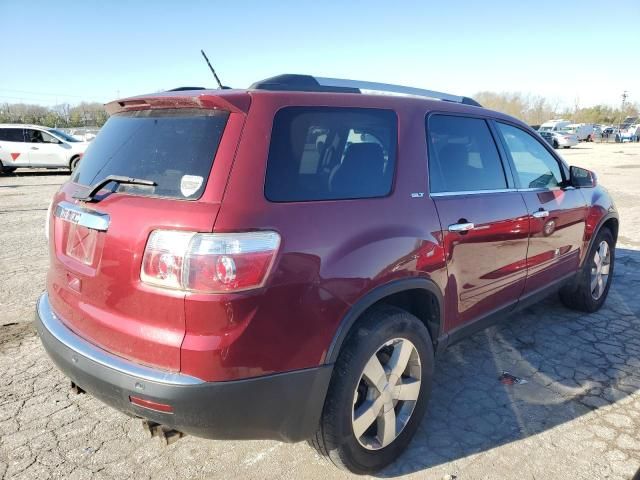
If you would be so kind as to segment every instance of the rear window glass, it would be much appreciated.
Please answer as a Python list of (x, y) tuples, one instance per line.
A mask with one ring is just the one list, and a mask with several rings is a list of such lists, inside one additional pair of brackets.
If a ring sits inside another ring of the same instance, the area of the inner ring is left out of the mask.
[(391, 191), (396, 159), (397, 121), (395, 112), (387, 110), (352, 108), (306, 107), (290, 107), (279, 110), (275, 116), (268, 159), (265, 186), (265, 195), (268, 200), (280, 202), (366, 198), (387, 196)]
[(0, 141), (20, 142), (24, 142), (23, 130), (19, 128), (0, 128)]
[(228, 113), (215, 110), (189, 109), (169, 109), (165, 110), (146, 110), (116, 114), (109, 119), (89, 146), (72, 181), (85, 185), (92, 185), (110, 175), (118, 175), (153, 181), (157, 186), (120, 185), (116, 191), (145, 195), (189, 199), (196, 199), (200, 197), (206, 185), (216, 152), (228, 118)]
[(476, 191), (490, 190), (507, 188), (506, 178), (496, 145), (486, 122), (482, 119), (457, 116), (433, 115), (428, 120), (428, 126), (430, 190), (433, 193)]

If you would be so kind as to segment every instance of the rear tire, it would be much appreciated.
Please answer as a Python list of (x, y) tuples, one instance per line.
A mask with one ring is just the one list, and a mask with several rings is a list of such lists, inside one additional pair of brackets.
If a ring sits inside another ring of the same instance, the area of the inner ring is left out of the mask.
[(418, 318), (399, 308), (384, 305), (372, 309), (359, 320), (342, 348), (336, 363), (317, 432), (308, 443), (338, 467), (359, 474), (374, 473), (395, 461), (405, 449), (413, 437), (424, 414), (430, 394), (433, 374), (433, 347), (428, 330)]
[(580, 311), (591, 313), (595, 312), (601, 308), (607, 297), (613, 277), (615, 260), (615, 243), (612, 232), (607, 228), (602, 228), (598, 233), (589, 251), (585, 262), (576, 279), (573, 283), (564, 287), (560, 291), (560, 298), (563, 304), (569, 308)]
[(557, 141), (555, 139), (553, 143), (553, 148), (556, 149), (560, 148), (559, 147), (559, 145)]

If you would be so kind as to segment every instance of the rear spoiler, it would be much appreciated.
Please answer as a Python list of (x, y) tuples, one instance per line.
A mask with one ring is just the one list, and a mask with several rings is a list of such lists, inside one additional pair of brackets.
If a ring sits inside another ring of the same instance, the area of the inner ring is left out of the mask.
[(250, 95), (243, 91), (227, 91), (223, 92), (210, 90), (190, 90), (191, 95), (186, 95), (187, 91), (164, 93), (149, 96), (133, 97), (115, 101), (105, 104), (105, 109), (109, 115), (129, 111), (152, 109), (169, 109), (190, 108), (219, 109), (235, 113), (247, 114), (251, 101)]

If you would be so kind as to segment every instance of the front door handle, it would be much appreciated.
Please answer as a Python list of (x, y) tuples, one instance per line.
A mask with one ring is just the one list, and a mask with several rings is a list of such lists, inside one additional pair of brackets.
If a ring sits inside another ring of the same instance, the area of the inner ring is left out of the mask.
[(31, 147), (31, 150), (38, 150), (38, 147)]
[(459, 223), (457, 224), (453, 224), (448, 227), (449, 232), (466, 232), (471, 230), (475, 228), (475, 227), (474, 223)]
[(549, 216), (549, 212), (546, 210), (541, 209), (533, 213), (532, 216), (536, 218), (545, 218)]

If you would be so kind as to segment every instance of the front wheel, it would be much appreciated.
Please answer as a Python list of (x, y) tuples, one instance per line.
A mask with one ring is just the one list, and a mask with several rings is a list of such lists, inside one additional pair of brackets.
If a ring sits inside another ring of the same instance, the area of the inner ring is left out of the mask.
[(322, 455), (329, 458), (336, 466), (360, 474), (373, 473), (392, 463), (405, 449), (414, 435), (424, 414), (430, 393), (433, 373), (433, 347), (428, 330), (419, 319), (405, 311), (391, 306), (381, 306), (369, 311), (359, 321), (343, 347), (336, 363), (321, 418), (319, 429), (309, 443)]
[(553, 144), (553, 148), (556, 149), (560, 148), (559, 147), (559, 146), (558, 142), (554, 140)]
[(604, 227), (597, 235), (583, 266), (575, 282), (561, 289), (560, 297), (565, 306), (577, 310), (591, 313), (600, 309), (606, 300), (613, 276), (615, 257), (615, 243), (611, 231)]
[(76, 169), (77, 168), (80, 161), (80, 157), (78, 156), (74, 157), (73, 157), (70, 162), (70, 170), (72, 174)]

